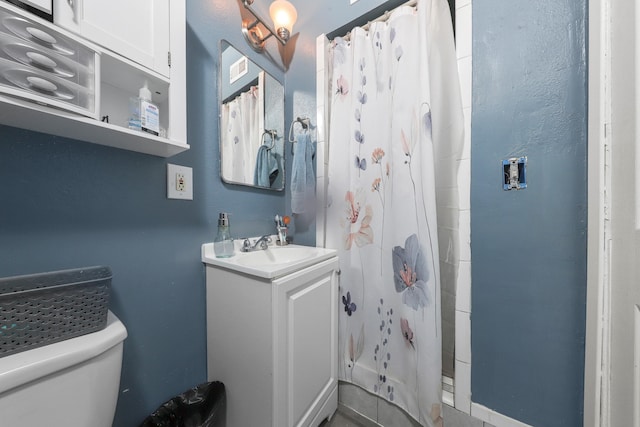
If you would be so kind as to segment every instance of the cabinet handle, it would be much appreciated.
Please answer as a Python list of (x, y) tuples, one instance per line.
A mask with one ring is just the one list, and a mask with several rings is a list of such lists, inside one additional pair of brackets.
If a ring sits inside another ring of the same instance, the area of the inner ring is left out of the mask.
[(78, 0), (67, 0), (68, 5), (69, 5), (72, 10), (73, 14), (73, 18), (75, 22), (78, 22), (77, 12)]

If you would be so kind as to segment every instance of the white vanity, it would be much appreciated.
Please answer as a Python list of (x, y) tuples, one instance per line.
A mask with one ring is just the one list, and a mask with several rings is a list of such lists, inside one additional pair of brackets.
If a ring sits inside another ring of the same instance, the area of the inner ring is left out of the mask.
[(334, 250), (293, 245), (283, 247), (271, 246), (267, 249), (248, 253), (237, 252), (234, 257), (222, 259), (214, 256), (213, 243), (202, 245), (202, 260), (206, 266), (207, 332), (207, 368), (209, 381), (218, 380), (225, 384), (228, 398), (227, 417), (229, 426), (316, 426), (324, 419), (331, 416), (337, 408), (337, 321), (338, 286), (337, 281), (338, 259)]

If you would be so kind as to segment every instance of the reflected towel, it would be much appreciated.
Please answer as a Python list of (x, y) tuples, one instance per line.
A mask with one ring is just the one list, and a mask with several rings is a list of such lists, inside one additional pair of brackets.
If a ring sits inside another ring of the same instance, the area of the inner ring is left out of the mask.
[(313, 167), (313, 159), (314, 149), (308, 133), (298, 134), (293, 157), (292, 167), (291, 190), (291, 209), (294, 214), (304, 213), (305, 211), (313, 209), (313, 202), (315, 195), (315, 177)]
[(278, 175), (279, 171), (276, 159), (267, 146), (262, 145), (258, 150), (254, 175), (254, 185), (265, 187), (270, 187), (273, 183)]

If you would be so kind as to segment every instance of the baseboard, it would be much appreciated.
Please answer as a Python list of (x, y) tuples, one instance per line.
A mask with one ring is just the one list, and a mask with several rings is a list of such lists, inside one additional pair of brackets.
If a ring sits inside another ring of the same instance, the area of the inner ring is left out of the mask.
[(338, 410), (341, 414), (350, 419), (356, 422), (364, 427), (384, 427), (373, 420), (360, 413), (353, 409), (342, 404), (343, 403), (338, 403)]
[(336, 381), (333, 385), (333, 387), (329, 393), (328, 397), (326, 397), (319, 411), (317, 412), (310, 425), (315, 426), (319, 425), (321, 421), (331, 418), (338, 409), (338, 386)]
[(471, 407), (471, 416), (493, 425), (496, 427), (533, 427), (529, 425), (504, 415), (494, 411), (482, 405), (472, 402)]

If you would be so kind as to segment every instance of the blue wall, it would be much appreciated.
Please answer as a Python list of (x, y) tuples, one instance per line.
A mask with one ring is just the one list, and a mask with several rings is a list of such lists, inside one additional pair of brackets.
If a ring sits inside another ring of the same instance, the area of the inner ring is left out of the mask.
[[(587, 115), (586, 78), (586, 1), (548, 0), (533, 2), (508, 2), (494, 0), (473, 2), (473, 90), (471, 212), (472, 278), (472, 401), (534, 426), (582, 426), (586, 281), (586, 119)], [(501, 159), (528, 155), (528, 186), (527, 190), (506, 192), (501, 189)]]
[[(217, 69), (220, 39), (224, 38), (239, 47), (270, 73), (282, 79), (282, 72), (248, 50), (240, 31), (239, 6), (230, 2), (199, 0), (187, 2), (188, 141), (192, 149), (177, 156), (166, 159), (0, 126), (0, 178), (6, 185), (0, 185), (0, 277), (101, 264), (110, 266), (114, 272), (111, 308), (127, 327), (129, 336), (125, 342), (121, 390), (115, 423), (116, 427), (133, 427), (166, 399), (206, 380), (206, 353), (204, 268), (200, 260), (200, 244), (214, 240), (218, 211), (231, 211), (232, 231), (236, 234), (256, 235), (274, 231), (273, 216), (285, 211), (285, 194), (222, 184), (219, 177), (217, 86)], [(167, 162), (194, 167), (194, 201), (166, 200), (166, 166)]]

